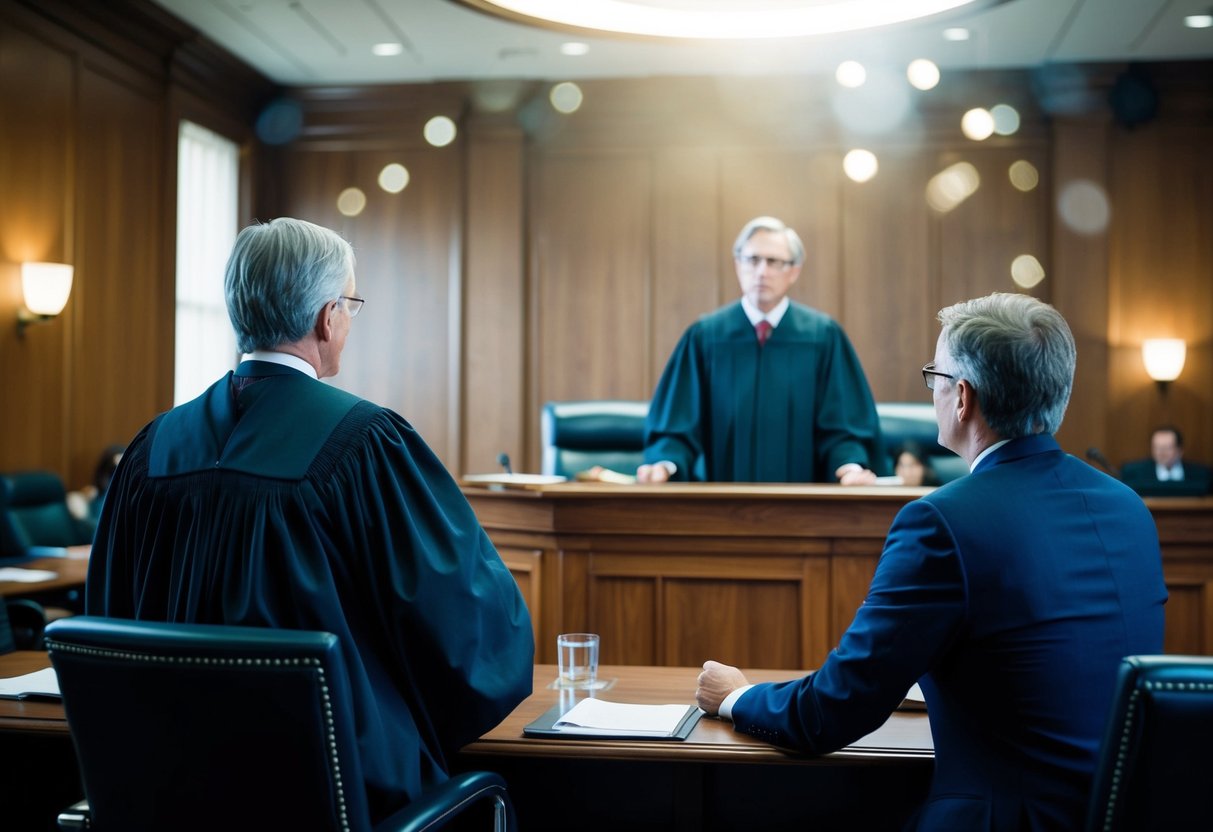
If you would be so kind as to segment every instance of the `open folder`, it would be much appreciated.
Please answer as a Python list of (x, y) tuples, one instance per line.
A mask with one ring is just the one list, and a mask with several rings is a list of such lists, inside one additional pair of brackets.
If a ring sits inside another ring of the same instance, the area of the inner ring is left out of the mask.
[(693, 705), (640, 705), (611, 702), (594, 698), (585, 698), (563, 713), (557, 704), (524, 728), (524, 735), (537, 737), (600, 738), (616, 738), (662, 740), (685, 740), (704, 712)]

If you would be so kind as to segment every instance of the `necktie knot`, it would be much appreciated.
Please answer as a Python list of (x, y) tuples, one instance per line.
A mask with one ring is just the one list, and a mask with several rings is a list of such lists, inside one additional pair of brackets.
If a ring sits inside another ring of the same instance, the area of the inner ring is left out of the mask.
[(764, 319), (759, 321), (755, 326), (757, 338), (760, 347), (764, 345), (768, 339), (774, 327), (769, 321)]

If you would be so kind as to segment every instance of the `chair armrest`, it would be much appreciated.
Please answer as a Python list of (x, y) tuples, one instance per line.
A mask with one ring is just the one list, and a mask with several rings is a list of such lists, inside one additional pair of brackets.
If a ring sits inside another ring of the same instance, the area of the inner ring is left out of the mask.
[(375, 832), (429, 832), (439, 829), (465, 811), (486, 802), (495, 803), (493, 829), (498, 832), (514, 829), (513, 807), (508, 795), (505, 782), (498, 774), (478, 771), (458, 774), (446, 782), (429, 790), (407, 806), (375, 825)]
[(60, 813), (57, 818), (57, 827), (60, 832), (75, 832), (75, 830), (85, 830), (91, 828), (91, 814), (87, 800), (82, 800)]

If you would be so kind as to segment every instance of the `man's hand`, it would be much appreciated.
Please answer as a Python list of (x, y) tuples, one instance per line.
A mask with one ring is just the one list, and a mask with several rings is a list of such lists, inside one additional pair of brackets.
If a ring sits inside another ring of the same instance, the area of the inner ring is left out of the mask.
[(874, 485), (877, 479), (876, 473), (855, 463), (849, 463), (839, 467), (835, 473), (840, 485), (851, 486)]
[(658, 463), (656, 464), (645, 464), (638, 466), (636, 474), (636, 479), (638, 483), (663, 483), (669, 480), (671, 475), (669, 469), (664, 465)]
[(698, 706), (709, 714), (716, 714), (725, 698), (736, 689), (750, 683), (738, 668), (710, 660), (704, 663), (703, 670), (697, 680), (696, 701)]

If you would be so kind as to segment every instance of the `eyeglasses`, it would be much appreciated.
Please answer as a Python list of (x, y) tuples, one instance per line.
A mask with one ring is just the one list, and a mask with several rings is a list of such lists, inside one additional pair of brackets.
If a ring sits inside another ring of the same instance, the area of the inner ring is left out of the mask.
[(955, 376), (934, 370), (935, 362), (932, 362), (925, 365), (921, 370), (926, 387), (931, 390), (935, 390), (935, 377), (943, 377), (951, 380), (955, 380)]
[(346, 308), (347, 312), (351, 318), (356, 317), (365, 303), (365, 299), (351, 296), (340, 296), (338, 299), (346, 301)]
[(757, 269), (761, 264), (765, 263), (768, 268), (775, 271), (785, 271), (794, 265), (793, 261), (770, 257), (765, 257), (758, 255), (745, 255), (736, 257), (738, 262), (743, 264), (751, 269)]

